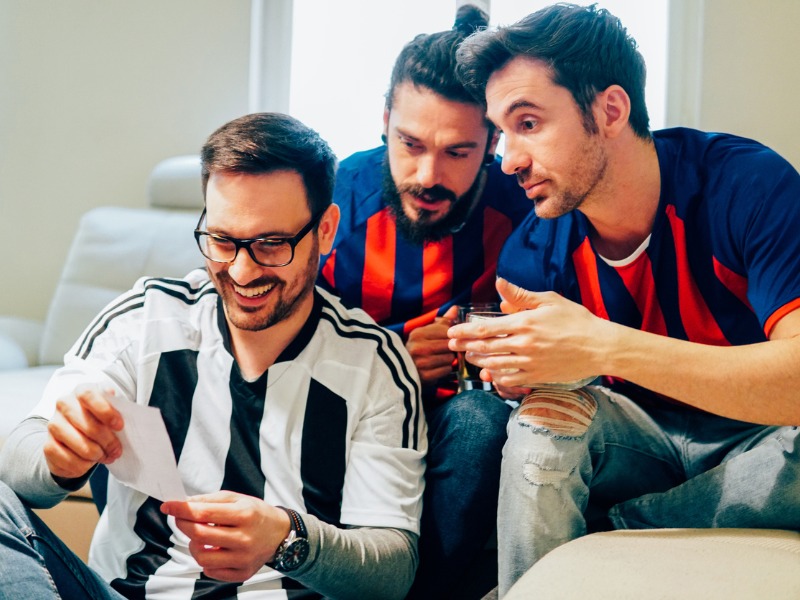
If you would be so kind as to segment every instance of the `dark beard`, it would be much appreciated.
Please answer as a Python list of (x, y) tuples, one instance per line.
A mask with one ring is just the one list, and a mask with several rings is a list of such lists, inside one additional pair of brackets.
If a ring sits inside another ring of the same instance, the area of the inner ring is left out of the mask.
[(436, 199), (446, 199), (451, 201), (451, 207), (448, 213), (438, 221), (430, 221), (432, 213), (423, 209), (419, 211), (417, 221), (412, 221), (404, 212), (399, 191), (392, 177), (387, 154), (384, 158), (382, 165), (382, 179), (383, 197), (395, 218), (397, 229), (401, 236), (409, 242), (415, 245), (438, 241), (458, 231), (465, 223), (475, 203), (475, 197), (481, 186), (483, 167), (479, 172), (469, 190), (458, 199), (453, 192), (442, 186), (435, 186), (431, 188), (420, 188), (419, 192), (423, 192)]

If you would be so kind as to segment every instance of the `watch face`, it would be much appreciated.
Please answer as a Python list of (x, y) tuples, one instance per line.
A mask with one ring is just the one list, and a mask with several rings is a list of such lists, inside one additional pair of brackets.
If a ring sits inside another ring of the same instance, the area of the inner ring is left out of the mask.
[(294, 570), (303, 564), (308, 556), (309, 552), (309, 543), (306, 538), (296, 537), (288, 543), (277, 562), (281, 570)]

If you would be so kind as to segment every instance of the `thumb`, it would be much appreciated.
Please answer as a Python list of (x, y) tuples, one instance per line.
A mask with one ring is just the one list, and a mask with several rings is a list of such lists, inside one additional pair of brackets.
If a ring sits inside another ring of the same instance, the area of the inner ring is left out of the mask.
[(502, 311), (511, 313), (533, 308), (535, 308), (542, 304), (543, 299), (539, 293), (526, 290), (502, 278), (496, 279), (496, 288), (498, 292), (503, 300), (501, 307)]
[(453, 305), (448, 308), (446, 312), (442, 316), (442, 318), (446, 319), (452, 322), (455, 322), (458, 316), (458, 305)]

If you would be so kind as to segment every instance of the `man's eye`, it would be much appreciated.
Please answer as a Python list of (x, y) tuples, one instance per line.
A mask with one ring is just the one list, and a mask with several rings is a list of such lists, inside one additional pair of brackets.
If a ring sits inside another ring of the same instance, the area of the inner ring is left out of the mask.
[(521, 128), (525, 130), (530, 130), (534, 129), (537, 123), (537, 121), (530, 119), (526, 119), (521, 122)]
[(281, 247), (287, 243), (285, 239), (263, 239), (256, 242), (255, 244), (259, 250), (270, 251), (275, 249)]

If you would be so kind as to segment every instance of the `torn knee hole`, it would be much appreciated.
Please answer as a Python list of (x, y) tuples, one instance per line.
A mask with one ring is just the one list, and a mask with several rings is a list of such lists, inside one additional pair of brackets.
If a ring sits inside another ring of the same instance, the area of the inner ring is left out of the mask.
[(590, 393), (582, 389), (569, 391), (564, 390), (534, 389), (521, 403), (517, 419), (520, 424), (538, 428), (545, 428), (554, 434), (573, 437), (582, 435), (588, 428), (597, 410), (597, 403)]

